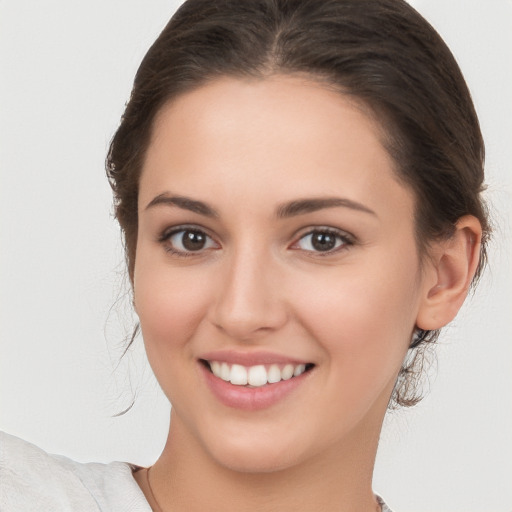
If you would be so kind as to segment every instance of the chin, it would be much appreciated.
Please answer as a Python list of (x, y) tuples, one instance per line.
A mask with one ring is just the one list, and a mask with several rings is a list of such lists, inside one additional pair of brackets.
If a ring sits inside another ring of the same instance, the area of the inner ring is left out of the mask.
[(290, 458), (286, 459), (276, 457), (274, 453), (256, 453), (253, 451), (252, 453), (242, 452), (226, 454), (222, 454), (222, 457), (216, 457), (217, 463), (227, 469), (234, 472), (241, 473), (261, 474), (272, 473), (285, 470), (298, 464), (298, 460)]
[(225, 437), (220, 444), (215, 443), (215, 445), (209, 449), (210, 455), (215, 461), (219, 465), (231, 471), (242, 473), (270, 473), (284, 470), (293, 466), (300, 464), (301, 460), (300, 452), (294, 444), (288, 439), (285, 446), (276, 442), (276, 439), (266, 439), (260, 434), (259, 438), (255, 440), (255, 436), (248, 436), (243, 439), (234, 439), (232, 436), (229, 441)]

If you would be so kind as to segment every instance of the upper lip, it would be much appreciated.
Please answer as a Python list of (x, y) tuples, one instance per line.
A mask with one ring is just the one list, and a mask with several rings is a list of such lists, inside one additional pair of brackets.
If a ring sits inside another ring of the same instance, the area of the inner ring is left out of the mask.
[(266, 351), (243, 352), (235, 350), (219, 350), (202, 354), (199, 358), (200, 360), (224, 362), (231, 364), (238, 364), (244, 366), (248, 366), (276, 364), (294, 364), (292, 365), (307, 364), (311, 362), (309, 361), (298, 358)]

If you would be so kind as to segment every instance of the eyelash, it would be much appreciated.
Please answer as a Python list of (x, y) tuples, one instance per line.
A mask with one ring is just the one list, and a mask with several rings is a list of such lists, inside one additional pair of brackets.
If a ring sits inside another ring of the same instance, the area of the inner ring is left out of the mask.
[(355, 244), (355, 240), (353, 236), (343, 231), (332, 228), (319, 226), (321, 227), (316, 227), (301, 235), (299, 239), (290, 247), (295, 250), (300, 250), (300, 248), (295, 248), (299, 243), (307, 237), (316, 233), (326, 235), (330, 235), (335, 237), (335, 243), (341, 242), (332, 249), (325, 251), (306, 250), (306, 252), (315, 257), (327, 257), (342, 251)]
[[(316, 257), (326, 257), (347, 249), (355, 244), (355, 240), (353, 236), (345, 232), (331, 228), (325, 227), (316, 227), (301, 235), (289, 248), (293, 250), (301, 250), (297, 245), (307, 237), (317, 233), (325, 235), (331, 235), (335, 237), (337, 246), (331, 249), (325, 251), (305, 250), (305, 252)], [(208, 240), (216, 244), (212, 237), (207, 234), (203, 229), (193, 226), (179, 226), (165, 231), (158, 237), (158, 242), (164, 245), (164, 249), (173, 256), (182, 257), (192, 257), (202, 255), (207, 250), (212, 247), (202, 248), (196, 251), (186, 250), (178, 250), (168, 243), (172, 237), (180, 233), (184, 233), (188, 232), (203, 235)]]
[(202, 235), (209, 241), (213, 241), (213, 238), (206, 233), (203, 229), (193, 226), (179, 226), (163, 232), (158, 239), (158, 242), (162, 244), (167, 252), (174, 256), (181, 257), (194, 257), (203, 254), (205, 250), (204, 248), (197, 251), (188, 251), (178, 250), (168, 243), (173, 236), (178, 234), (187, 232)]

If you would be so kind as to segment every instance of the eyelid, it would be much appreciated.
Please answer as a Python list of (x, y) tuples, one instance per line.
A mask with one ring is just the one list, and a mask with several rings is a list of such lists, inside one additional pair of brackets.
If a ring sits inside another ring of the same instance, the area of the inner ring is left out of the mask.
[(217, 246), (216, 248), (220, 248), (220, 244), (216, 240), (209, 232), (209, 230), (197, 224), (186, 224), (182, 225), (178, 225), (166, 228), (161, 233), (157, 238), (157, 242), (165, 246), (165, 250), (173, 255), (181, 257), (191, 257), (204, 255), (205, 252), (214, 248), (210, 247), (204, 248), (196, 251), (181, 250), (166, 244), (171, 238), (173, 236), (181, 232), (189, 231), (203, 234)]
[[(290, 249), (297, 250), (301, 250), (307, 253), (313, 254), (320, 257), (332, 255), (349, 247), (354, 245), (356, 242), (356, 237), (350, 233), (341, 229), (328, 226), (312, 226), (303, 231), (295, 235), (295, 240), (290, 247)], [(341, 239), (343, 243), (339, 247), (326, 251), (305, 250), (297, 247), (298, 243), (304, 238), (318, 232), (331, 234)]]
[[(318, 256), (327, 256), (332, 255), (349, 247), (354, 245), (357, 241), (356, 237), (350, 233), (344, 230), (330, 226), (320, 225), (316, 226), (311, 226), (302, 229), (294, 235), (294, 241), (289, 247), (289, 249), (298, 250)], [(297, 246), (300, 241), (307, 236), (311, 235), (319, 232), (332, 234), (342, 240), (342, 244), (339, 246), (327, 251), (306, 250)], [(210, 230), (200, 225), (194, 224), (184, 224), (165, 228), (157, 238), (157, 242), (164, 244), (174, 235), (183, 231), (195, 231), (203, 234), (211, 240), (219, 249), (220, 246), (215, 237), (210, 234)], [(197, 251), (185, 251), (170, 247), (166, 247), (166, 251), (178, 256), (200, 256), (212, 248), (201, 249)]]
[(185, 231), (187, 230), (200, 232), (205, 234), (210, 238), (214, 239), (214, 237), (210, 234), (210, 230), (206, 228), (201, 225), (195, 224), (180, 224), (176, 225), (167, 227), (160, 231), (160, 233), (157, 238), (157, 241), (162, 242), (166, 240), (171, 236), (181, 231)]

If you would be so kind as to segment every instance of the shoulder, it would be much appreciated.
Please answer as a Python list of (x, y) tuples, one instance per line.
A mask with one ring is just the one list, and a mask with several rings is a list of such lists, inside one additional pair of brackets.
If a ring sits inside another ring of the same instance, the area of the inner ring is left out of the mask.
[(13, 436), (0, 432), (0, 508), (3, 512), (34, 511), (39, 510), (88, 512), (107, 511), (152, 512), (132, 475), (133, 466), (120, 462), (105, 464), (94, 463), (82, 464), (61, 456), (50, 455), (34, 445)]

